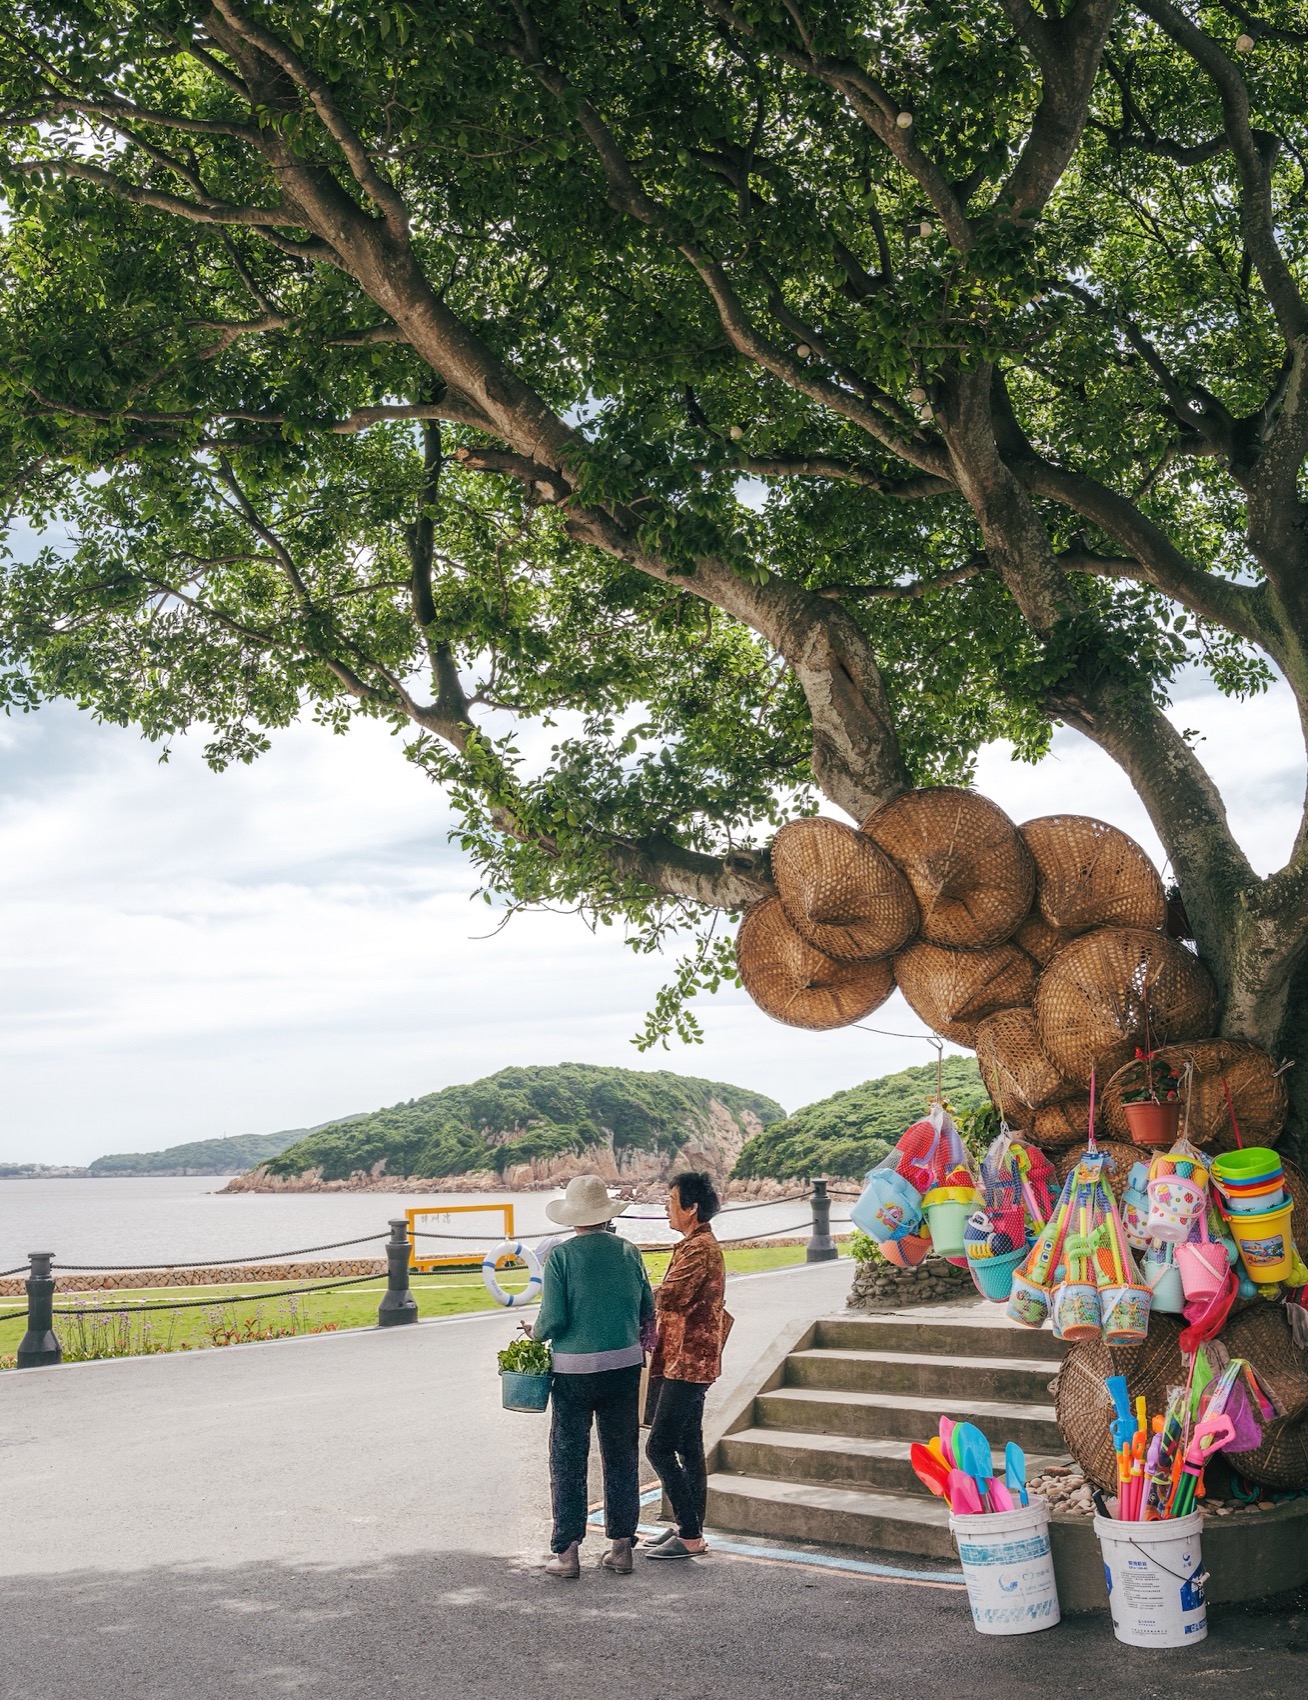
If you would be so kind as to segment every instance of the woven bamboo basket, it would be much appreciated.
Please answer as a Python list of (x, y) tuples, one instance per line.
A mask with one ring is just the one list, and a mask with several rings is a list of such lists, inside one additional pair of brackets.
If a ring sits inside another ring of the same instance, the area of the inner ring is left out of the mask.
[[(1141, 1157), (1141, 1150), (1134, 1145), (1111, 1140), (1098, 1139), (1096, 1148), (1112, 1157), (1112, 1165), (1105, 1165), (1104, 1176), (1120, 1207), (1132, 1167)], [(1083, 1123), (1083, 1135), (1076, 1144), (1057, 1153), (1053, 1158), (1056, 1175), (1060, 1186), (1088, 1149)]]
[(784, 1024), (814, 1030), (827, 1030), (846, 1026), (866, 1016), (884, 1002), (894, 988), (893, 967), (889, 961), (840, 962), (814, 949), (790, 926), (779, 899), (771, 896), (752, 906), (743, 919), (737, 935), (736, 955), (740, 976), (750, 996), (764, 1012)]
[(978, 1021), (1002, 1009), (1031, 1005), (1036, 983), (1035, 963), (1013, 944), (1005, 943), (979, 951), (960, 951), (919, 941), (898, 955), (894, 964), (896, 981), (913, 1011), (933, 1030), (957, 1045), (973, 1048)]
[(1154, 1045), (1209, 1036), (1217, 1019), (1217, 996), (1207, 969), (1185, 947), (1159, 933), (1139, 929), (1109, 928), (1086, 934), (1063, 947), (1039, 979), (1034, 1006), (1037, 1027), (1047, 1053), (1064, 1076), (1085, 1087), (1095, 1069), (1105, 1081), (1151, 1036)]
[(987, 1016), (976, 1026), (975, 1043), (977, 1060), (988, 1092), (1005, 1117), (1026, 1110), (1032, 1111), (1076, 1094), (1078, 1089), (1061, 1076), (1040, 1044), (1031, 1009), (1009, 1009)]
[(1074, 1144), (1084, 1146), (1086, 1141), (1090, 1106), (1088, 1096), (1079, 1096), (1044, 1106), (1035, 1112), (1030, 1127), (1032, 1142), (1050, 1154), (1061, 1152)]
[(1253, 1482), (1278, 1491), (1308, 1488), (1308, 1356), (1296, 1347), (1283, 1307), (1256, 1300), (1230, 1318), (1220, 1338), (1231, 1355), (1246, 1358), (1266, 1391), (1285, 1413), (1266, 1427), (1261, 1445), (1252, 1451), (1230, 1455), (1233, 1465)]
[(1168, 910), (1162, 881), (1144, 850), (1125, 833), (1105, 822), (1077, 815), (1054, 815), (1030, 820), (1019, 829), (1034, 859), (1036, 871), (1036, 905), (1043, 919), (1052, 927), (1075, 935), (1106, 925), (1162, 930)]
[[(1189, 1137), (1196, 1146), (1220, 1152), (1235, 1148), (1236, 1140), (1230, 1122), (1223, 1082), (1229, 1087), (1235, 1115), (1245, 1145), (1275, 1146), (1283, 1131), (1289, 1102), (1283, 1077), (1276, 1076), (1273, 1058), (1260, 1048), (1243, 1041), (1200, 1039), (1160, 1047), (1158, 1057), (1180, 1074), (1187, 1060), (1194, 1063), (1194, 1071), (1189, 1092)], [(1114, 1137), (1130, 1138), (1121, 1092), (1132, 1083), (1129, 1069), (1106, 1082), (1102, 1095), (1104, 1129)]]
[(1114, 1409), (1104, 1383), (1113, 1373), (1125, 1376), (1132, 1402), (1137, 1395), (1145, 1395), (1151, 1412), (1164, 1409), (1170, 1388), (1185, 1381), (1179, 1343), (1183, 1322), (1163, 1313), (1151, 1317), (1147, 1339), (1136, 1347), (1109, 1347), (1100, 1340), (1087, 1340), (1073, 1345), (1064, 1357), (1057, 1381), (1055, 1401), (1057, 1423), (1069, 1452), (1093, 1484), (1108, 1493), (1116, 1492), (1116, 1469), (1110, 1427)]
[(1075, 935), (1049, 925), (1037, 909), (1033, 909), (1019, 926), (1013, 936), (1013, 941), (1042, 968), (1048, 965), (1057, 951)]
[(847, 825), (821, 816), (788, 822), (778, 833), (771, 848), (771, 869), (786, 917), (801, 936), (826, 955), (843, 961), (887, 957), (902, 948), (918, 929), (918, 908), (907, 879), (876, 843)]
[(1013, 823), (994, 803), (972, 791), (944, 786), (912, 791), (881, 807), (862, 824), (862, 830), (875, 840), (905, 873), (921, 909), (921, 934), (928, 942), (958, 949), (981, 949), (1008, 939), (1028, 912), (1034, 892), (1035, 871), (1029, 851)]

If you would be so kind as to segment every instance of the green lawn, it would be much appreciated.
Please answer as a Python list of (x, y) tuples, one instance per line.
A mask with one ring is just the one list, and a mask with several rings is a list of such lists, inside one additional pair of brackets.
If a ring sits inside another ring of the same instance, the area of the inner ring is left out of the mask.
[[(208, 1348), (239, 1342), (374, 1325), (386, 1280), (379, 1276), (364, 1284), (326, 1292), (276, 1298), (280, 1283), (125, 1290), (99, 1294), (60, 1294), (55, 1298), (58, 1310), (113, 1306), (110, 1316), (57, 1316), (55, 1326), (65, 1350), (65, 1360)], [(436, 1317), (497, 1309), (476, 1269), (411, 1277), (420, 1317)], [(724, 1247), (727, 1268), (734, 1273), (753, 1273), (803, 1262), (804, 1246)], [(0, 1323), (0, 1368), (10, 1367), (26, 1322), (21, 1315)], [(669, 1253), (645, 1253), (651, 1280), (657, 1284), (666, 1269)], [(502, 1272), (499, 1283), (506, 1290), (520, 1290), (527, 1284), (524, 1270)], [(172, 1300), (193, 1302), (186, 1309), (132, 1312), (135, 1305), (165, 1304)], [(0, 1299), (0, 1315), (18, 1308), (22, 1300)]]

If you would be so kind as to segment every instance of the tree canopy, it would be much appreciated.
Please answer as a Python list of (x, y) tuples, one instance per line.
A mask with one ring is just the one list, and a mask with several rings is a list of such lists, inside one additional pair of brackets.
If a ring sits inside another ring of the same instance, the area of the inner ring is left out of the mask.
[(1124, 766), (1159, 828), (1235, 1030), (1271, 1043), (1299, 995), (1308, 904), (1308, 832), (1278, 875), (1256, 879), (1194, 747), (1162, 712), (1180, 669), (1198, 664), (1229, 694), (1260, 690), (1278, 669), (1308, 705), (1303, 465), (1308, 439), (1305, 169), (1308, 19), (1299, 0), (1042, 0), (829, 0), (369, 0), (0, 0), (0, 482), (7, 516), (45, 533), (36, 555), (6, 560), (0, 594), (4, 701), (14, 709), (62, 695), (159, 740), (202, 726), (214, 765), (255, 758), (272, 732), (306, 711), (337, 731), (358, 715), (384, 718), (459, 807), (460, 836), (493, 895), (623, 922), (643, 949), (690, 925), (702, 938), (652, 1017), (652, 1036), (686, 1024), (680, 998), (728, 968), (718, 917), (768, 892), (768, 824), (828, 801), (858, 818), (911, 784), (967, 780), (979, 745), (1000, 736), (1037, 760), (1058, 722), (1078, 727)]

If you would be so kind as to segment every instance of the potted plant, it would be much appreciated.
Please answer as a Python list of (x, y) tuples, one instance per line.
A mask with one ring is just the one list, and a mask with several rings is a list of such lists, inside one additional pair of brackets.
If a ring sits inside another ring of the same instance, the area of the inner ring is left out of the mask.
[(1123, 1072), (1122, 1103), (1133, 1141), (1140, 1146), (1157, 1147), (1171, 1146), (1177, 1138), (1181, 1107), (1177, 1072), (1156, 1051), (1137, 1048), (1135, 1058)]
[(504, 1409), (542, 1413), (547, 1407), (552, 1377), (552, 1353), (548, 1343), (520, 1337), (498, 1352), (498, 1362)]

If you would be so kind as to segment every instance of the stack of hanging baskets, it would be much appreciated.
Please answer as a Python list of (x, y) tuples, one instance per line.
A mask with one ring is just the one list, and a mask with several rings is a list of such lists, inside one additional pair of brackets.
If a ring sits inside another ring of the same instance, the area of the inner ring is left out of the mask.
[(1009, 1124), (1052, 1153), (1084, 1143), (1092, 1073), (1100, 1086), (1104, 1138), (1128, 1138), (1122, 1100), (1135, 1050), (1147, 1046), (1187, 1076), (1194, 1143), (1220, 1151), (1235, 1142), (1234, 1124), (1246, 1143), (1274, 1144), (1285, 1121), (1287, 1093), (1270, 1056), (1253, 1045), (1213, 1038), (1218, 1010), (1212, 979), (1194, 953), (1166, 932), (1168, 907), (1161, 879), (1143, 849), (1118, 828), (1088, 817), (1055, 814), (1016, 826), (994, 803), (967, 789), (944, 786), (906, 792), (874, 811), (857, 829), (819, 816), (783, 826), (771, 849), (776, 895), (756, 904), (743, 920), (736, 944), (740, 978), (768, 1015), (794, 1026), (827, 1030), (864, 1020), (898, 987), (917, 1016), (944, 1039), (975, 1050), (987, 1091)]

